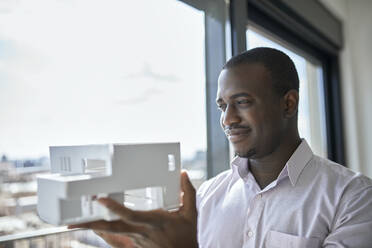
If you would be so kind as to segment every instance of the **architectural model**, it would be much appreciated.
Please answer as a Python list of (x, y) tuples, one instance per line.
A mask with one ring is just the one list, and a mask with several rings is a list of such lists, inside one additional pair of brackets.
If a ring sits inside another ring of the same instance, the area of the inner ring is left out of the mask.
[(154, 144), (116, 144), (50, 147), (51, 174), (41, 175), (37, 178), (38, 190), (38, 203), (37, 208), (40, 218), (46, 222), (56, 225), (74, 224), (102, 219), (113, 220), (118, 218), (95, 200), (101, 197), (110, 197), (122, 203), (124, 202), (127, 207), (135, 209), (152, 209), (156, 208), (175, 209), (180, 206), (180, 143), (156, 143)]

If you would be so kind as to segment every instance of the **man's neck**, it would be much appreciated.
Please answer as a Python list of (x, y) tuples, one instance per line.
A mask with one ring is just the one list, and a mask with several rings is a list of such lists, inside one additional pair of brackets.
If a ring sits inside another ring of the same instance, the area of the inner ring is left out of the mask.
[(265, 188), (265, 187), (277, 178), (287, 162), (299, 145), (300, 145), (301, 141), (300, 136), (299, 138), (298, 134), (291, 137), (286, 138), (284, 142), (280, 144), (276, 150), (272, 153), (264, 158), (254, 159), (249, 159), (249, 169), (257, 182), (261, 189)]

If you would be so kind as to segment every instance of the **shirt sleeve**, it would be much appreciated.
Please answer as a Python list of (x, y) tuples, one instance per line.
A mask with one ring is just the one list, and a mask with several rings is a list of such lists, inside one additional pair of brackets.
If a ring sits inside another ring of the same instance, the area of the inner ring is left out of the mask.
[(196, 193), (196, 205), (198, 212), (199, 210), (200, 204), (203, 198), (207, 193), (213, 183), (215, 179), (216, 178), (212, 178), (202, 183), (202, 184), (199, 188)]
[(208, 180), (202, 183), (202, 184), (199, 188), (196, 193), (196, 206), (198, 211), (199, 211), (200, 205), (205, 197), (209, 194), (210, 191), (225, 180), (230, 178), (231, 175), (232, 177), (232, 171), (233, 170), (229, 169)]
[(325, 239), (322, 248), (368, 248), (372, 247), (372, 186), (370, 183), (362, 185), (359, 183), (359, 187), (355, 190), (351, 190), (342, 197), (343, 198), (336, 213), (333, 226), (329, 234)]

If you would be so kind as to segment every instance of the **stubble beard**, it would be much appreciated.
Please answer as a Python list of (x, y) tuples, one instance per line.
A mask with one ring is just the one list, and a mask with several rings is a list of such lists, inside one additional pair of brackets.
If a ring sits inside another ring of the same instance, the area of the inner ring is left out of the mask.
[(253, 147), (253, 149), (251, 149), (247, 151), (237, 152), (235, 150), (235, 155), (243, 158), (249, 158), (249, 159), (254, 157), (256, 155), (256, 151)]

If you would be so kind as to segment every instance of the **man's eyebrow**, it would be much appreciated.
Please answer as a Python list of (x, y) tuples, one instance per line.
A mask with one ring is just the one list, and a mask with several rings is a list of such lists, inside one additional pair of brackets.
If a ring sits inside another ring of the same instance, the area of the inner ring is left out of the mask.
[(247, 93), (239, 93), (235, 94), (231, 96), (230, 95), (230, 99), (234, 99), (240, 97), (252, 97), (252, 95)]
[[(240, 97), (252, 97), (252, 95), (251, 94), (242, 92), (243, 93), (238, 93), (233, 95), (228, 98), (233, 99)], [(216, 100), (216, 104), (219, 104), (224, 102), (225, 101), (221, 98), (217, 98)]]

